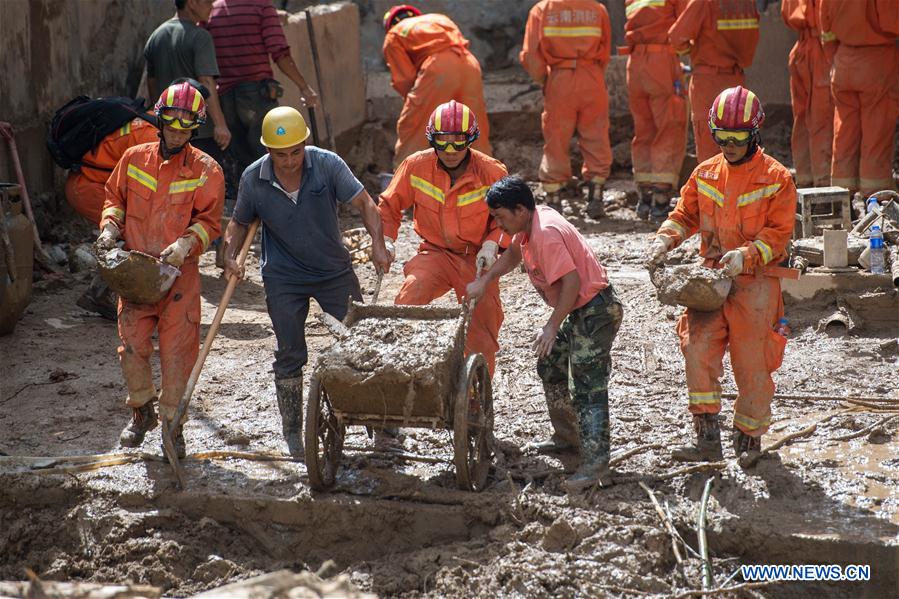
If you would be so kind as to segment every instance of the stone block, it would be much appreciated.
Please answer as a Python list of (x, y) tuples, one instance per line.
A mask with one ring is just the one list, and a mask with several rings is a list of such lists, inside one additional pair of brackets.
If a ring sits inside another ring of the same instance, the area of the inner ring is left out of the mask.
[(848, 266), (848, 231), (844, 230), (824, 230), (823, 235), (823, 250), (824, 266), (830, 268), (840, 268)]

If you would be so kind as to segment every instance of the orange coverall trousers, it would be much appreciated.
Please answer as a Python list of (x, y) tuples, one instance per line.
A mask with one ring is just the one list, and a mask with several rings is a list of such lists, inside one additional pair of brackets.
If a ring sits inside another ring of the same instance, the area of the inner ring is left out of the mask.
[(899, 72), (899, 50), (891, 46), (848, 46), (840, 43), (835, 55), (831, 87), (835, 109), (831, 180), (833, 185), (867, 193), (893, 188), (892, 160), (897, 112), (897, 100), (893, 96)]
[(604, 69), (597, 63), (582, 63), (573, 68), (552, 67), (544, 87), (544, 109), (542, 115), (542, 130), (544, 138), (543, 155), (539, 170), (540, 182), (555, 184), (568, 183), (572, 173), (569, 150), (570, 142), (576, 131), (578, 135), (578, 145), (584, 160), (582, 168), (583, 179), (604, 183), (610, 172), (612, 156), (609, 134), (609, 100), (604, 78)]
[(689, 92), (692, 116), (692, 126), (695, 140), (697, 161), (700, 163), (718, 154), (721, 150), (714, 141), (708, 126), (708, 113), (717, 95), (725, 89), (739, 85), (744, 85), (744, 74), (737, 68), (730, 72), (721, 72), (715, 67), (696, 65), (689, 86)]
[(634, 122), (634, 137), (632, 143), (632, 159), (635, 183), (642, 186), (656, 184), (676, 186), (678, 182), (686, 145), (687, 106), (685, 97), (675, 94), (675, 82), (680, 80), (682, 72), (680, 62), (668, 45), (659, 50), (649, 45), (636, 45), (632, 49), (627, 62), (627, 83), (630, 107)]
[(722, 363), (725, 350), (729, 345), (731, 362), (738, 391), (734, 415), (734, 425), (748, 435), (759, 436), (767, 431), (771, 417), (770, 403), (776, 390), (771, 374), (780, 367), (787, 339), (773, 331), (773, 325), (784, 313), (779, 279), (758, 275), (740, 275), (734, 281), (734, 289), (721, 309), (713, 312), (700, 312), (687, 309), (678, 322), (677, 329), (685, 362), (686, 377), (689, 394), (689, 410), (692, 414), (719, 413), (721, 408), (721, 391), (720, 378), (723, 373)]
[[(136, 304), (119, 299), (118, 330), (123, 345), (117, 348), (128, 392), (127, 406), (137, 408), (158, 396), (160, 413), (169, 419), (174, 418), (174, 413), (184, 393), (190, 374), (198, 355), (200, 323), (200, 278), (197, 260), (189, 260), (182, 265), (181, 274), (163, 300), (153, 305)], [(154, 349), (152, 338), (154, 330), (158, 330), (160, 362), (162, 378), (161, 393), (156, 392), (150, 361)]]
[(93, 224), (98, 225), (101, 219), (101, 214), (105, 198), (105, 183), (92, 181), (79, 173), (71, 171), (67, 178), (65, 188), (65, 197), (74, 210)]
[(791, 137), (791, 147), (797, 187), (829, 186), (832, 153), (834, 118), (834, 106), (830, 91), (830, 63), (823, 50), (819, 38), (809, 35), (798, 41), (791, 51), (789, 57), (790, 86), (793, 116), (793, 127)]
[[(460, 303), (466, 292), (466, 286), (476, 278), (476, 254), (459, 255), (423, 242), (417, 255), (404, 266), (405, 280), (395, 300), (396, 305), (426, 305), (453, 289)], [(491, 376), (495, 370), (495, 355), (499, 348), (498, 335), (504, 316), (500, 300), (498, 283), (494, 282), (477, 304), (473, 312), (465, 344), (465, 354), (482, 353), (486, 359)]]
[(425, 134), (425, 130), (431, 114), (437, 106), (453, 99), (466, 105), (475, 113), (480, 131), (479, 137), (471, 147), (492, 156), (492, 148), (489, 141), (490, 131), (484, 94), (481, 68), (476, 58), (470, 53), (459, 48), (450, 48), (424, 59), (414, 85), (405, 98), (403, 107), (397, 123), (397, 140), (395, 148), (394, 166), (398, 165), (408, 156), (429, 147)]

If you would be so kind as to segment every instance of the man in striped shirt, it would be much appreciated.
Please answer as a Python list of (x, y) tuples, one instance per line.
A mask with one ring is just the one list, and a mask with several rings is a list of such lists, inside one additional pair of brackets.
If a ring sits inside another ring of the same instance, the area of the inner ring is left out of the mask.
[(275, 63), (281, 72), (298, 86), (305, 106), (314, 106), (317, 101), (316, 93), (308, 84), (294, 62), (277, 12), (270, 0), (216, 0), (205, 27), (212, 36), (219, 68), (217, 87), (226, 121), (233, 136), (231, 154), (236, 162), (237, 172), (233, 173), (235, 181), (246, 168), (266, 152), (260, 141), (262, 119), (272, 109), (278, 106), (279, 85), (273, 78), (271, 62)]

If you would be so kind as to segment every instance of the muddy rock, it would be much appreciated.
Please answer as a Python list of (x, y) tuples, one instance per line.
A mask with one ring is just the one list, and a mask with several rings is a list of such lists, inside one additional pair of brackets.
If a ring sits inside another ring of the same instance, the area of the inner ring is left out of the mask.
[(59, 245), (46, 245), (44, 248), (49, 258), (56, 264), (62, 265), (66, 263), (68, 259), (66, 251)]
[(719, 309), (723, 304), (731, 288), (732, 280), (725, 275), (723, 270), (706, 268), (700, 264), (689, 264), (677, 266), (652, 269), (650, 275), (653, 283), (657, 289), (657, 296), (661, 304), (672, 305), (680, 305), (700, 311), (713, 311)]
[(90, 244), (85, 243), (76, 246), (72, 246), (68, 254), (69, 271), (74, 273), (94, 270), (97, 266), (97, 260)]
[(553, 552), (564, 552), (574, 547), (580, 540), (577, 532), (567, 520), (563, 518), (559, 518), (547, 529), (543, 539), (542, 546), (546, 551)]

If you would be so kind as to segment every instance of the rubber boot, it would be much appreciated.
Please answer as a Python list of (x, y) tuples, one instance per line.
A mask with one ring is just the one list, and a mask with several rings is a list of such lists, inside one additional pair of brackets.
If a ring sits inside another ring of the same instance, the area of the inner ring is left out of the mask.
[(732, 441), (735, 455), (738, 457), (745, 453), (756, 452), (761, 452), (761, 436), (757, 436), (753, 437), (734, 427)]
[(562, 184), (546, 183), (542, 183), (540, 191), (538, 193), (538, 197), (547, 205), (560, 212), (562, 208)]
[[(183, 425), (178, 427), (174, 432), (172, 439), (176, 452), (177, 457), (183, 460), (186, 456), (186, 443), (183, 434)], [(161, 444), (162, 453), (165, 457), (166, 453), (164, 443)], [(170, 421), (164, 421), (162, 426), (170, 426)]]
[(535, 450), (539, 453), (551, 453), (576, 452), (580, 444), (577, 416), (571, 403), (567, 384), (543, 383), (548, 412), (553, 428), (553, 435), (548, 439), (528, 444), (526, 448)]
[(563, 488), (569, 493), (576, 493), (595, 486), (604, 487), (612, 486), (613, 482), (609, 465), (609, 422), (607, 405), (597, 403), (586, 406), (579, 410), (579, 415), (582, 463), (576, 472), (563, 483)]
[(155, 400), (152, 399), (139, 408), (132, 408), (132, 420), (123, 430), (120, 435), (120, 446), (132, 448), (138, 447), (143, 443), (146, 433), (156, 427), (159, 421), (154, 406)]
[(587, 190), (587, 202), (585, 211), (587, 216), (595, 220), (598, 220), (606, 216), (603, 201), (603, 195), (604, 187), (602, 184), (590, 181)]
[(282, 431), (288, 447), (288, 452), (292, 457), (300, 459), (304, 457), (304, 448), (300, 433), (302, 426), (302, 402), (303, 381), (302, 376), (297, 377), (277, 379), (275, 381), (277, 399), (282, 421)]
[(94, 275), (88, 288), (79, 298), (75, 304), (88, 311), (96, 313), (108, 320), (117, 321), (117, 294), (109, 288), (99, 275)]
[(671, 192), (667, 189), (657, 188), (652, 188), (652, 205), (649, 217), (650, 221), (657, 223), (663, 222), (667, 217), (670, 211)]
[(638, 218), (642, 220), (648, 220), (653, 204), (653, 191), (651, 187), (640, 187), (640, 195), (636, 210)]
[(717, 414), (699, 414), (692, 417), (697, 440), (695, 445), (679, 447), (672, 450), (672, 459), (679, 461), (693, 462), (712, 461), (720, 461), (723, 457), (720, 436), (719, 418)]

